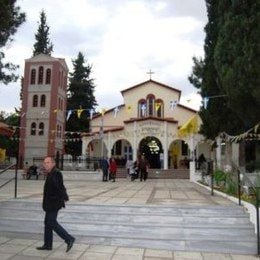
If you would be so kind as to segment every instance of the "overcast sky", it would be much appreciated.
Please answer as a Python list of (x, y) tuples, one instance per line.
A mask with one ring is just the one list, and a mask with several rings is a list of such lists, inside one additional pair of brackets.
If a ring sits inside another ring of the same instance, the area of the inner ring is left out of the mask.
[[(43, 8), (47, 17), (47, 23), (50, 28), (50, 38), (54, 45), (53, 57), (65, 58), (69, 68), (72, 73), (72, 64), (71, 60), (76, 58), (79, 51), (83, 53), (88, 64), (92, 65), (92, 77), (95, 83), (95, 94), (99, 107), (108, 109), (124, 103), (120, 91), (149, 79), (147, 72), (151, 69), (154, 73), (151, 78), (182, 91), (181, 104), (195, 109), (199, 109), (200, 99), (197, 90), (189, 83), (188, 78), (192, 70), (192, 56), (204, 56), (203, 47), (205, 35), (204, 28), (207, 21), (205, 0), (54, 0), (18, 0), (17, 4), (27, 16), (26, 22), (19, 27), (13, 42), (8, 44), (4, 50), (6, 57), (5, 61), (10, 61), (21, 66), (17, 73), (22, 77), (24, 66), (24, 60), (31, 57), (41, 11)], [(14, 108), (21, 105), (19, 97), (20, 89), (20, 82), (8, 84), (7, 86), (0, 83), (0, 111), (14, 112)]]

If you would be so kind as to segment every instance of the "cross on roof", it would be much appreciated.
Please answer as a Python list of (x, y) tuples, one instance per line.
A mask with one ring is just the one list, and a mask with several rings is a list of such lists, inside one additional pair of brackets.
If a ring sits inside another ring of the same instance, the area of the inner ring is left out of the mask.
[(150, 75), (150, 81), (151, 79), (152, 74), (156, 73), (152, 71), (151, 70), (151, 69), (146, 73)]

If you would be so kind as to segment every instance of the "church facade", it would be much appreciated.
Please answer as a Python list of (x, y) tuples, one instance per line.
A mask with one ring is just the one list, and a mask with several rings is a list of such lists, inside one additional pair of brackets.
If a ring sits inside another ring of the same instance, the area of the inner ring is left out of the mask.
[[(172, 87), (151, 79), (121, 91), (125, 103), (118, 106), (101, 112), (93, 117), (90, 124), (92, 132), (82, 135), (82, 155), (87, 156), (115, 158), (120, 162), (135, 161), (140, 155), (144, 154), (148, 161), (151, 168), (157, 168), (164, 169), (185, 167), (186, 160), (192, 156), (193, 149), (190, 145), (188, 138), (180, 138), (178, 135), (178, 129), (198, 113), (197, 111), (180, 104), (181, 91)], [(199, 153), (204, 151), (196, 151)]]

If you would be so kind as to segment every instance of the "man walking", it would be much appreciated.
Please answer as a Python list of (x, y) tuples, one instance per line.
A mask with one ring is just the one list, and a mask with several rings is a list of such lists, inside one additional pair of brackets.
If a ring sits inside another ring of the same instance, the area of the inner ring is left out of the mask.
[(68, 233), (57, 221), (58, 211), (63, 207), (65, 207), (65, 201), (69, 200), (65, 187), (63, 183), (63, 179), (62, 174), (59, 169), (55, 168), (55, 160), (51, 157), (46, 157), (43, 164), (46, 171), (47, 177), (45, 181), (44, 187), (43, 200), (42, 207), (45, 212), (45, 216), (44, 225), (45, 225), (44, 232), (44, 242), (43, 246), (36, 248), (39, 250), (52, 250), (53, 240), (53, 230), (66, 242), (67, 246), (66, 252), (68, 252), (72, 247), (76, 239)]

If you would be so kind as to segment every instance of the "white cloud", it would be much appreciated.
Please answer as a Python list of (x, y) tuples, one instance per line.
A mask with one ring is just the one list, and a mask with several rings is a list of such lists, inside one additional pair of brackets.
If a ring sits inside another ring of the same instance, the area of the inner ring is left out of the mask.
[[(27, 15), (27, 22), (18, 29), (15, 40), (5, 52), (8, 60), (20, 65), (19, 75), (23, 75), (24, 60), (32, 55), (33, 44), (35, 43), (34, 35), (37, 31), (40, 11), (44, 9), (47, 16), (47, 22), (50, 27), (50, 37), (54, 44), (54, 57), (64, 57), (71, 71), (72, 69), (71, 59), (75, 59), (79, 51), (83, 52), (88, 63), (93, 65), (91, 77), (95, 79), (96, 88), (95, 95), (100, 107), (112, 107), (122, 103), (121, 90), (149, 79), (148, 70), (152, 69), (155, 73), (152, 78), (182, 91), (184, 101), (189, 99), (190, 95), (196, 94), (196, 90), (188, 81), (187, 77), (191, 72), (193, 56), (203, 56), (203, 45), (204, 37), (203, 28), (206, 22), (206, 13), (204, 0), (196, 0), (196, 5), (190, 0), (184, 2), (179, 0), (172, 1), (168, 0), (155, 1), (141, 0), (137, 1), (121, 0), (109, 0), (105, 1), (99, 0), (59, 0), (55, 1), (47, 0), (43, 1), (33, 0), (21, 0), (16, 2)], [(16, 82), (6, 86), (0, 85), (0, 110), (11, 111), (20, 104), (19, 98), (20, 86)], [(191, 102), (186, 105), (197, 108), (197, 104)], [(10, 96), (9, 102), (6, 102), (6, 95)]]

